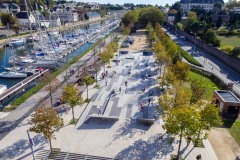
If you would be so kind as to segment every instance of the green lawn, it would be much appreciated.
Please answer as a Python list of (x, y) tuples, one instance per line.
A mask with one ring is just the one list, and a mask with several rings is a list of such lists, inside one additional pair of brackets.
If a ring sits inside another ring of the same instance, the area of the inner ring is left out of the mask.
[(202, 77), (203, 86), (207, 87), (206, 88), (206, 92), (203, 98), (207, 100), (211, 100), (212, 98), (213, 92), (214, 90), (218, 90), (219, 88), (212, 80), (207, 77), (205, 77), (199, 74), (192, 71), (191, 70), (189, 74), (191, 79), (196, 79), (201, 80)]
[(234, 123), (228, 122), (224, 122), (224, 125), (228, 130), (232, 136), (240, 146), (240, 121), (238, 118)]
[(240, 35), (235, 35), (237, 36), (219, 36), (219, 37), (221, 40), (221, 47), (223, 47), (229, 45), (233, 47), (235, 47), (240, 46), (240, 42), (239, 44), (240, 40)]

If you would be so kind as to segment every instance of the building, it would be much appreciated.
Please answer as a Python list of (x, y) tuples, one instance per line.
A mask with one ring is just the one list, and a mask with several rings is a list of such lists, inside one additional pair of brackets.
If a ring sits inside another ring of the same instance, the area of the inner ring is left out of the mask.
[(27, 12), (28, 11), (22, 11), (17, 13), (16, 12), (16, 16), (19, 22), (22, 26), (29, 27), (29, 21), (31, 24), (35, 24), (36, 22), (36, 20), (33, 14), (31, 13), (29, 13), (29, 18)]
[(0, 13), (9, 13), (9, 11), (8, 4), (4, 3), (0, 3)]
[(101, 15), (97, 12), (87, 12), (87, 14), (90, 20), (91, 19), (101, 18)]
[(230, 18), (230, 15), (213, 15), (212, 18), (212, 22), (215, 22), (215, 24), (218, 20), (219, 16), (220, 16), (222, 20), (222, 24), (228, 23)]
[(73, 23), (78, 21), (78, 14), (74, 12), (68, 11), (70, 12), (64, 11), (60, 12), (55, 12), (51, 13), (51, 16), (55, 17), (59, 17), (62, 24), (63, 23)]
[(19, 11), (20, 13), (20, 8), (17, 4), (13, 3), (12, 3), (7, 7), (9, 7), (9, 11), (13, 13), (14, 14), (18, 13)]
[(227, 90), (215, 90), (213, 96), (215, 105), (216, 103), (219, 108), (220, 106), (220, 113), (224, 116), (232, 117), (235, 118), (239, 116), (240, 112), (240, 101), (231, 91)]
[(214, 5), (216, 2), (220, 2), (224, 4), (224, 1), (222, 0), (182, 0), (180, 1), (181, 7), (184, 10), (182, 11), (188, 14), (193, 7), (195, 6), (199, 6), (205, 10), (207, 12), (211, 10), (213, 10), (214, 6)]

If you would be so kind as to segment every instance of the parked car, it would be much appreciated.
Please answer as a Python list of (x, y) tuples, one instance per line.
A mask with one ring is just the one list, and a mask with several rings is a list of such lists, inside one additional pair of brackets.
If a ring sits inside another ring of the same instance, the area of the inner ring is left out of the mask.
[(5, 38), (7, 36), (4, 34), (0, 34), (0, 38)]
[(186, 38), (183, 36), (179, 36), (182, 40), (186, 41)]
[(129, 43), (125, 43), (122, 45), (123, 48), (127, 48), (131, 45)]

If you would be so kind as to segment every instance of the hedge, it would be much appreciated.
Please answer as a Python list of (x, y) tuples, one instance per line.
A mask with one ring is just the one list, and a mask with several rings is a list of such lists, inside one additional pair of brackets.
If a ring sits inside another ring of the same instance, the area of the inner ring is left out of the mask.
[(203, 67), (196, 59), (191, 56), (188, 52), (184, 50), (178, 45), (178, 52), (190, 63), (197, 66), (202, 67)]

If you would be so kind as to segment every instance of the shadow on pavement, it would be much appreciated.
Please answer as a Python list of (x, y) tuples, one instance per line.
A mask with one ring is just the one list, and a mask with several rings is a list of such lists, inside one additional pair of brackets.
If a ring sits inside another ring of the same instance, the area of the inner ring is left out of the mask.
[[(10, 146), (9, 146), (2, 150), (0, 150), (0, 159), (14, 159), (14, 157), (16, 157), (20, 155), (21, 155), (26, 152), (26, 150), (30, 148), (29, 140), (23, 139), (21, 139), (14, 143)], [(33, 137), (33, 141), (35, 145), (47, 143), (46, 138), (45, 140), (44, 136), (40, 135), (35, 135), (37, 136)], [(27, 137), (27, 132), (26, 134), (26, 139)]]
[(89, 117), (86, 122), (88, 123), (85, 123), (78, 128), (78, 130), (81, 129), (91, 129), (89, 130), (94, 129), (109, 129), (114, 125), (117, 120), (115, 119), (111, 119), (106, 117), (102, 118), (98, 117)]
[(124, 149), (117, 154), (116, 158), (118, 159), (125, 160), (130, 160), (128, 159), (134, 160), (153, 159), (162, 159), (174, 150), (173, 146), (172, 145), (168, 143), (168, 136), (163, 136), (160, 141), (160, 139), (159, 136), (152, 136), (146, 141), (142, 139), (136, 141), (130, 146)]

